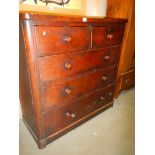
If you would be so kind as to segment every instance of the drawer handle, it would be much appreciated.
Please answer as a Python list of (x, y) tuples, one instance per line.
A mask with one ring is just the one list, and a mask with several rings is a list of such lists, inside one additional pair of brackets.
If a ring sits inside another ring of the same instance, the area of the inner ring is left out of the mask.
[(114, 36), (114, 35), (110, 33), (110, 34), (107, 35), (107, 39), (110, 40), (112, 40)]
[(76, 116), (76, 114), (68, 112), (67, 111), (66, 116), (69, 117), (75, 118)]
[(71, 36), (67, 35), (66, 37), (65, 35), (65, 42), (70, 43), (72, 40)]
[(110, 55), (105, 55), (104, 59), (105, 58), (107, 60), (111, 59), (110, 58)]
[(101, 104), (102, 104), (102, 103), (105, 98), (106, 97), (100, 96), (100, 102), (97, 103)]
[(107, 77), (106, 76), (102, 76), (101, 80), (102, 79), (104, 81), (108, 80), (107, 79)]
[(125, 84), (129, 84), (130, 80), (131, 79), (127, 79), (125, 82), (127, 83)]
[(46, 36), (46, 31), (43, 31), (43, 36)]
[(106, 97), (100, 96), (100, 100), (103, 101), (105, 98)]
[(65, 94), (68, 95), (71, 93), (71, 89), (67, 88), (65, 88)]
[(109, 96), (112, 96), (113, 93), (111, 92), (109, 92)]
[(71, 63), (67, 62), (66, 62), (64, 66), (65, 66), (65, 69), (71, 69), (72, 67)]

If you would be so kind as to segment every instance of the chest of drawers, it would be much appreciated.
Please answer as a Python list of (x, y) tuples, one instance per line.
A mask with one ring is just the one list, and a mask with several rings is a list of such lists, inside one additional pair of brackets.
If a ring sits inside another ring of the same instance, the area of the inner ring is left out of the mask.
[(28, 13), (20, 13), (20, 71), (20, 99), (23, 117), (24, 121), (40, 148), (44, 147), (49, 143), (86, 121), (105, 110), (113, 105), (113, 96), (121, 48), (126, 20), (127, 19), (101, 18), (89, 18), (36, 14)]

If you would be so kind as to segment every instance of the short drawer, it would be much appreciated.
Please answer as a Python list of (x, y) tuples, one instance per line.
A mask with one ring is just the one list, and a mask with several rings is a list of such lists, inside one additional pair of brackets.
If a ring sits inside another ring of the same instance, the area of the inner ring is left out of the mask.
[(80, 119), (86, 116), (92, 112), (102, 107), (103, 107), (110, 102), (113, 101), (114, 86), (112, 85), (102, 89), (96, 91), (96, 92), (89, 94), (83, 98), (79, 100), (73, 102), (69, 104), (63, 105), (65, 106), (60, 106), (58, 105), (52, 108), (50, 112), (44, 114), (45, 121), (45, 128), (46, 136), (47, 136), (53, 133), (57, 132), (62, 129), (74, 123)]
[(89, 27), (61, 27), (43, 26), (36, 26), (35, 29), (36, 36), (37, 48), (38, 54), (39, 56), (56, 54), (65, 53), (73, 51), (78, 51), (86, 49), (88, 49), (90, 44), (90, 31)]
[(121, 89), (121, 90), (125, 90), (130, 88), (134, 86), (135, 84), (135, 70), (134, 70), (132, 71), (131, 71), (123, 75), (122, 76)]
[(105, 48), (104, 49), (89, 51), (74, 53), (63, 54), (52, 56), (40, 57), (39, 60), (39, 64), (40, 78), (41, 82), (47, 82), (57, 80), (63, 78), (69, 77), (87, 71), (97, 68), (103, 68), (111, 66), (117, 64), (119, 60), (120, 52), (120, 46), (117, 47)]
[(116, 26), (112, 27), (93, 27), (92, 38), (92, 46), (93, 48), (97, 48), (109, 46), (120, 45), (122, 42), (124, 31), (124, 27), (120, 26)]
[(63, 81), (60, 81), (48, 84), (47, 85), (42, 87), (42, 92), (45, 105), (45, 109), (48, 110), (48, 108), (50, 108), (55, 105), (61, 105), (72, 101), (85, 95), (85, 94), (95, 90), (98, 89), (102, 88), (110, 84), (114, 83), (116, 78), (117, 66), (115, 66), (110, 68), (95, 70), (91, 71), (91, 72), (80, 75), (73, 78), (67, 79)]

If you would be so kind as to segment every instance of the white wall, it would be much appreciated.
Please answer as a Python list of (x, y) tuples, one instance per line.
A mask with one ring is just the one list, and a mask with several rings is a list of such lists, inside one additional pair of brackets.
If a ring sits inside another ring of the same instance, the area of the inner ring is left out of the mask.
[(20, 103), (19, 104), (19, 119), (23, 118), (22, 117), (22, 113)]

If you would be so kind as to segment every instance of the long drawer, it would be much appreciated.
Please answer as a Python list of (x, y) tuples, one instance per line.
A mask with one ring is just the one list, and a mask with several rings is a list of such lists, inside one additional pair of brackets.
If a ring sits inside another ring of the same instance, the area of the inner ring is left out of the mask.
[(35, 28), (37, 47), (39, 57), (40, 56), (58, 54), (63, 53), (67, 53), (73, 51), (77, 51), (81, 50), (88, 49), (90, 45), (90, 31), (89, 27), (62, 27), (44, 26), (36, 26)]
[(93, 27), (92, 32), (92, 47), (94, 48), (98, 48), (110, 46), (120, 45), (122, 43), (124, 31), (124, 27), (120, 26), (113, 26), (109, 27)]
[(50, 112), (44, 114), (45, 121), (45, 128), (46, 136), (47, 136), (53, 133), (57, 132), (62, 129), (82, 118), (87, 115), (103, 106), (104, 106), (113, 100), (114, 84), (103, 89), (98, 90), (95, 92), (88, 95), (81, 99), (68, 104), (62, 105), (58, 105), (53, 107)]
[(102, 68), (110, 66), (117, 64), (119, 60), (120, 50), (120, 46), (116, 46), (118, 47), (113, 47), (101, 49), (99, 50), (87, 51), (75, 53), (62, 54), (53, 56), (40, 57), (39, 60), (39, 64), (40, 78), (41, 82), (47, 82), (57, 80), (63, 78), (69, 77), (74, 75), (78, 73), (80, 73), (97, 68)]
[(51, 108), (52, 106), (66, 104), (64, 103), (70, 102), (76, 99), (81, 97), (87, 93), (88, 93), (97, 89), (103, 88), (104, 87), (115, 82), (116, 74), (117, 70), (117, 66), (113, 66), (113, 67), (106, 68), (104, 69), (94, 70), (88, 73), (80, 75), (70, 79), (70, 78), (65, 80), (52, 83), (42, 87), (43, 91), (42, 90), (45, 107), (45, 110), (47, 110)]

